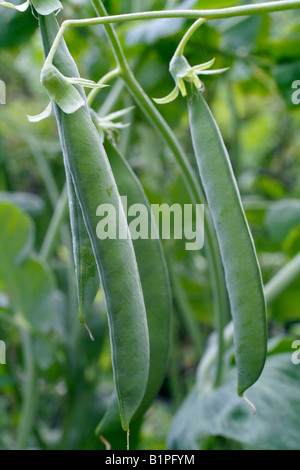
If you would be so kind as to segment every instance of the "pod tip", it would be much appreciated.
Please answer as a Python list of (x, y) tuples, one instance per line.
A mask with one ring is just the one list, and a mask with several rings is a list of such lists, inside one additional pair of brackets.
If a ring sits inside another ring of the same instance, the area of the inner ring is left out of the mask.
[(101, 442), (105, 445), (105, 449), (108, 451), (111, 450), (111, 445), (104, 437), (100, 435), (99, 438)]
[(95, 340), (89, 328), (86, 323), (85, 321), (83, 324), (87, 331), (91, 340), (92, 341), (94, 342)]
[(243, 394), (242, 397), (247, 404), (250, 405), (253, 410), (253, 415), (256, 415), (256, 408), (254, 404), (246, 397)]

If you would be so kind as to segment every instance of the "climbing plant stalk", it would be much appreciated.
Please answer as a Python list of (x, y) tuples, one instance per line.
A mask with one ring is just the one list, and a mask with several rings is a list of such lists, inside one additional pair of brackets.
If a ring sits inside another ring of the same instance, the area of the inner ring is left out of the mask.
[[(109, 24), (104, 27), (111, 43), (118, 66), (121, 70), (120, 74), (127, 86), (133, 98), (145, 114), (150, 122), (156, 129), (172, 152), (180, 168), (192, 201), (194, 205), (201, 203), (205, 203), (204, 191), (200, 182), (197, 178), (179, 142), (167, 123), (157, 109), (154, 104), (142, 88), (132, 72), (128, 63), (121, 45), (113, 26)], [(215, 309), (216, 326), (218, 331), (219, 343), (219, 357), (216, 375), (216, 386), (221, 382), (222, 374), (223, 338), (223, 331), (227, 316), (228, 302), (223, 270), (218, 247), (210, 216), (206, 209), (205, 226), (205, 248), (207, 255), (213, 293)], [(101, 0), (93, 0), (97, 14), (103, 16), (108, 14)]]

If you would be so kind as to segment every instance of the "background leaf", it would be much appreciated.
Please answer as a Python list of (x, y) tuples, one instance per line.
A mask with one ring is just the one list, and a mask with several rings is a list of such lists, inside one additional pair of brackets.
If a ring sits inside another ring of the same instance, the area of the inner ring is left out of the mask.
[(236, 372), (234, 368), (229, 374), (221, 387), (212, 391), (206, 391), (203, 383), (196, 385), (190, 393), (177, 413), (173, 421), (169, 437), (169, 444), (171, 448), (176, 449), (194, 450), (205, 449), (210, 436), (221, 436), (239, 442), (247, 448), (269, 450), (293, 450), (299, 448), (300, 430), (300, 401), (298, 392), (300, 383), (300, 368), (291, 362), (291, 352), (269, 356), (261, 378), (254, 387), (248, 391), (247, 396), (255, 405), (257, 409), (257, 413), (254, 417), (249, 407), (236, 393), (234, 384), (236, 379)]

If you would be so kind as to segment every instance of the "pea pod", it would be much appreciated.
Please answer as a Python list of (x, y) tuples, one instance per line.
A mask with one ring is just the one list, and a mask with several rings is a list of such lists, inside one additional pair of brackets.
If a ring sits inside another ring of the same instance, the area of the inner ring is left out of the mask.
[[(147, 314), (150, 345), (150, 365), (148, 382), (144, 398), (133, 419), (140, 418), (149, 407), (159, 391), (164, 378), (168, 360), (170, 341), (172, 302), (168, 274), (160, 240), (148, 238), (144, 239), (139, 238), (133, 241), (142, 284)], [(148, 227), (155, 223), (151, 214), (151, 208), (140, 182), (129, 165), (112, 144), (108, 140), (105, 145), (111, 166), (121, 195), (127, 197), (128, 208), (136, 204), (140, 204), (147, 208), (148, 216)], [(106, 413), (96, 430), (97, 435), (104, 435), (120, 428), (120, 418), (117, 412), (117, 397), (115, 392)]]
[[(80, 323), (85, 325), (86, 315), (95, 298), (100, 285), (100, 282), (94, 255), (89, 236), (83, 219), (81, 209), (75, 191), (68, 165), (65, 166), (68, 189), (69, 207), (75, 268), (77, 286), (78, 304), (78, 314)], [(84, 104), (85, 95), (83, 89), (78, 87), (78, 91), (69, 83), (68, 90), (71, 86), (75, 93), (79, 94)], [(58, 52), (56, 60), (63, 60), (63, 55), (69, 54), (64, 43), (61, 48), (64, 48), (64, 54)], [(78, 76), (77, 68), (70, 64), (69, 74), (73, 73)], [(66, 100), (64, 96), (57, 98), (59, 99)], [(65, 106), (69, 107), (67, 101)], [(54, 90), (57, 95), (58, 91)], [(62, 139), (62, 146), (64, 144)], [(66, 153), (66, 149), (63, 151)], [(90, 331), (88, 330), (92, 338)]]
[[(149, 364), (149, 340), (145, 305), (133, 246), (130, 236), (123, 240), (99, 240), (96, 234), (97, 219), (96, 214), (97, 207), (101, 204), (111, 204), (119, 215), (117, 226), (126, 229), (127, 224), (124, 212), (120, 209), (120, 196), (104, 149), (96, 129), (91, 119), (87, 105), (85, 105), (72, 114), (66, 114), (56, 105), (55, 110), (66, 169), (70, 172), (75, 191), (92, 246), (105, 298), (110, 332), (114, 378), (118, 397), (122, 428), (128, 431), (130, 422), (143, 398), (148, 380)], [(75, 64), (69, 53), (65, 43), (61, 42), (54, 59), (54, 65), (63, 75), (74, 77), (79, 75)], [(39, 17), (45, 55), (47, 55), (58, 30), (58, 25), (54, 15)]]
[(242, 395), (259, 377), (263, 369), (266, 357), (267, 340), (266, 321), (266, 304), (263, 289), (262, 279), (254, 244), (242, 205), (241, 199), (228, 154), (218, 127), (206, 102), (201, 93), (197, 92), (193, 97), (188, 99), (190, 126), (194, 150), (201, 178), (214, 224), (220, 248), (225, 274), (234, 326), (235, 353), (238, 372), (238, 394)]

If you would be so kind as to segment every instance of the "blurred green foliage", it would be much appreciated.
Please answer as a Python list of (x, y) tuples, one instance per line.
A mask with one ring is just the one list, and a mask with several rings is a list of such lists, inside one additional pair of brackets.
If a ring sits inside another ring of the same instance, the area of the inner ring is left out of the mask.
[[(7, 365), (0, 368), (0, 448), (77, 449), (103, 449), (103, 445), (94, 435), (94, 430), (105, 410), (113, 387), (108, 333), (103, 297), (100, 291), (87, 321), (96, 341), (91, 343), (86, 332), (77, 322), (77, 306), (69, 224), (67, 219), (49, 264), (42, 263), (38, 256), (65, 178), (56, 125), (53, 117), (34, 125), (27, 121), (26, 114), (38, 114), (47, 104), (48, 98), (39, 81), (43, 55), (37, 21), (29, 11), (24, 14), (1, 8), (0, 21), (0, 78), (6, 82), (7, 104), (0, 107), (0, 337), (7, 344)], [(268, 15), (212, 21), (202, 27), (191, 39), (185, 52), (192, 66), (216, 57), (216, 68), (231, 67), (225, 75), (205, 79), (206, 95), (226, 142), (253, 233), (265, 283), (300, 249), (300, 107), (292, 103), (292, 83), (300, 77), (300, 12), (292, 11)], [(202, 253), (186, 252), (182, 241), (164, 242), (174, 293), (173, 347), (165, 382), (156, 401), (143, 420), (132, 432), (131, 447), (137, 449), (165, 449), (168, 444), (175, 448), (184, 436), (187, 449), (195, 442), (202, 448), (255, 448), (259, 445), (248, 426), (240, 441), (241, 427), (235, 432), (245, 413), (231, 393), (234, 371), (230, 370), (221, 392), (209, 397), (210, 406), (217, 408), (227, 404), (221, 427), (210, 415), (201, 424), (201, 411), (207, 404), (192, 388), (198, 363), (214, 327), (213, 308), (205, 258)], [(189, 203), (189, 197), (173, 157), (136, 107), (130, 114), (131, 126), (114, 137), (141, 181), (151, 203)], [(150, 97), (165, 96), (174, 84), (168, 70), (168, 63), (190, 22), (185, 20), (157, 20), (147, 23), (121, 24), (116, 28), (137, 78)], [(288, 348), (271, 361), (265, 376), (252, 398), (265, 410), (259, 422), (265, 439), (259, 443), (263, 446), (288, 447), (283, 437), (289, 426), (300, 426), (299, 400), (284, 403), (293, 407), (294, 418), (281, 402), (296, 394), (295, 384), (300, 383), (298, 369), (289, 362)], [(72, 30), (67, 33), (66, 40), (83, 76), (96, 81), (114, 67), (114, 58), (103, 30), (101, 26)], [(268, 309), (270, 337), (299, 335), (300, 313), (300, 282), (299, 278)], [(104, 5), (111, 14), (168, 8), (215, 8), (237, 5), (245, 2), (220, 0), (142, 0), (107, 0)], [(185, 101), (181, 98), (159, 109), (180, 141), (194, 166)], [(102, 113), (131, 106), (134, 100), (117, 81), (113, 86), (100, 92), (93, 106)], [(95, 16), (90, 2), (83, 0), (66, 0), (58, 20)], [(282, 389), (269, 400), (264, 389), (286, 380), (283, 375), (291, 372), (288, 391)], [(173, 415), (191, 389), (192, 393), (177, 417), (168, 441)], [(126, 436), (121, 432), (113, 438), (115, 448), (125, 448)], [(275, 441), (272, 432), (274, 416), (278, 417), (276, 432), (281, 433), (283, 441)], [(200, 419), (187, 435), (196, 408)], [(31, 414), (33, 421), (33, 428), (26, 430), (26, 418)], [(34, 395), (34, 404), (30, 402), (30, 385)], [(20, 260), (17, 252), (26, 247)], [(283, 364), (287, 364), (286, 372), (282, 372)], [(7, 291), (16, 293), (10, 298)]]

